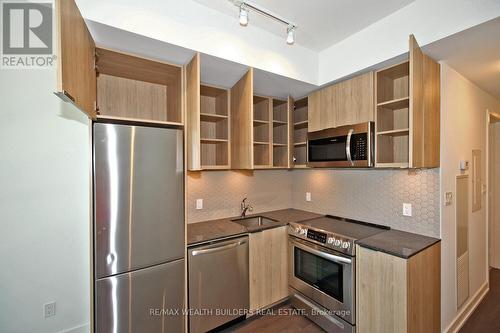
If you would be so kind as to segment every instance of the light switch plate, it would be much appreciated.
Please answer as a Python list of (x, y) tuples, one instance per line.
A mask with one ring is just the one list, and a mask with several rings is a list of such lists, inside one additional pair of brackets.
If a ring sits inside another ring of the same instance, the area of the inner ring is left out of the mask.
[(310, 192), (306, 192), (306, 201), (309, 202), (311, 201), (311, 193)]
[(199, 210), (203, 209), (203, 199), (196, 199), (196, 209)]
[(403, 216), (406, 216), (411, 217), (412, 215), (412, 205), (409, 203), (403, 203)]
[(45, 318), (46, 318), (50, 317), (55, 316), (56, 312), (56, 302), (52, 302), (44, 304), (44, 314)]
[(453, 194), (450, 190), (450, 192), (445, 192), (444, 197), (444, 205), (446, 206), (450, 206), (452, 203), (453, 198)]

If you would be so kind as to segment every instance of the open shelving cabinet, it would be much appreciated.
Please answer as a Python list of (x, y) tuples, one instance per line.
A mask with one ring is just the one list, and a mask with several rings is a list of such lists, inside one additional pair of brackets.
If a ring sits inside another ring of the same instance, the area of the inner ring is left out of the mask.
[(376, 72), (376, 84), (377, 88), (376, 101), (376, 118), (377, 166), (382, 167), (399, 167), (404, 168), (409, 166), (409, 137), (410, 133), (409, 128), (409, 61), (404, 62)]
[(291, 117), (291, 106), (294, 104), (290, 97), (286, 100), (276, 99), (272, 99), (272, 103), (273, 109), (272, 113), (273, 117), (273, 135), (272, 139), (273, 145), (273, 150), (272, 154), (273, 158), (273, 167), (278, 168), (287, 168), (291, 167), (290, 163), (291, 159), (291, 124), (292, 122)]
[(291, 99), (286, 100), (254, 95), (253, 98), (253, 140), (254, 168), (290, 168), (290, 154), (290, 111), (289, 102)]
[(186, 94), (187, 116), (188, 170), (192, 171), (201, 170), (226, 169), (230, 169), (230, 90), (225, 88), (217, 87), (200, 83), (200, 57), (197, 53), (186, 67)]
[(294, 168), (307, 168), (307, 143), (308, 121), (308, 97), (305, 97), (296, 101), (294, 104), (293, 119), (293, 164)]
[(229, 90), (201, 84), (200, 89), (200, 130), (201, 152), (201, 169), (229, 169), (229, 141), (230, 137), (229, 124)]
[(161, 62), (142, 58), (105, 49), (96, 48), (96, 90), (98, 111), (97, 118), (137, 121), (171, 124), (182, 124), (182, 67)]
[(376, 124), (376, 159), (375, 166), (381, 168), (412, 168), (439, 167), (439, 157), (440, 97), (439, 64), (422, 52), (412, 34), (409, 40), (409, 58), (405, 61), (377, 71), (375, 76), (376, 98), (375, 116)]
[(58, 26), (57, 37), (59, 45), (57, 83), (56, 95), (60, 97), (65, 101), (72, 103), (94, 120), (98, 119), (173, 125), (183, 125), (183, 87), (184, 69), (182, 65), (173, 64), (158, 60), (143, 57), (101, 47), (97, 47), (75, 2), (69, 0), (56, 2), (55, 22)]
[(270, 99), (266, 97), (258, 96), (253, 95), (253, 150), (254, 168), (267, 168), (271, 167), (272, 142), (271, 103)]

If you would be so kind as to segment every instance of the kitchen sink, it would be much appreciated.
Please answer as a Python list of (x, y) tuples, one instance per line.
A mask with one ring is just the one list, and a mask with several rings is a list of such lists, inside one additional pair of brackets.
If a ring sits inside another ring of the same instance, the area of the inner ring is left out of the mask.
[(260, 227), (268, 225), (276, 222), (275, 220), (271, 219), (261, 216), (251, 216), (253, 217), (235, 219), (231, 221), (246, 227), (254, 228), (255, 227)]

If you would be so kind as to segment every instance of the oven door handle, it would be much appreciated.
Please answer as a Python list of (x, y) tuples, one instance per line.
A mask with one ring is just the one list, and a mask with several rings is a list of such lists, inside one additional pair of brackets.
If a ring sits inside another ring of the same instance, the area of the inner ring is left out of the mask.
[(305, 251), (316, 255), (325, 259), (339, 263), (347, 264), (351, 264), (352, 260), (347, 258), (320, 251), (301, 244), (296, 242), (292, 242), (293, 246), (297, 247)]
[(354, 164), (352, 160), (351, 153), (351, 148), (350, 150), (351, 142), (351, 138), (354, 131), (353, 129), (350, 129), (347, 135), (346, 146), (346, 154), (348, 162), (353, 166)]

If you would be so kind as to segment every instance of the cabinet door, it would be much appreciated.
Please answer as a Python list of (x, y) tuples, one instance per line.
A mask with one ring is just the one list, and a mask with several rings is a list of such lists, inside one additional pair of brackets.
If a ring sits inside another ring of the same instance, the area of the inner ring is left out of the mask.
[(424, 140), (423, 133), (424, 129), (423, 116), (423, 104), (424, 98), (423, 89), (424, 85), (423, 78), (423, 60), (424, 56), (416, 40), (413, 35), (410, 35), (409, 46), (410, 75), (409, 90), (410, 99), (409, 110), (410, 129), (409, 156), (409, 164), (411, 168), (424, 167), (423, 154)]
[(320, 98), (321, 94), (321, 90), (319, 90), (314, 92), (308, 96), (308, 131), (311, 132), (320, 130), (322, 128), (321, 119), (321, 100)]
[(325, 88), (321, 90), (321, 105), (322, 107), (320, 112), (321, 124), (321, 129), (336, 127), (338, 126), (337, 119), (337, 115), (339, 111), (339, 105), (338, 101), (339, 91), (339, 85), (333, 85)]
[(231, 100), (230, 104), (231, 152), (231, 168), (236, 169), (253, 169), (254, 164), (253, 145), (253, 70), (251, 67), (248, 72), (232, 87), (230, 92)]
[(198, 52), (186, 67), (186, 123), (187, 145), (187, 166), (189, 171), (201, 170), (200, 124), (200, 56)]
[[(360, 333), (396, 333), (407, 332), (407, 261), (401, 258), (397, 257), (381, 252), (371, 250), (358, 246), (356, 247), (356, 278), (357, 308), (356, 319), (357, 331)], [(384, 307), (379, 303), (384, 299)]]
[(287, 263), (287, 236), (286, 227), (280, 227), (250, 234), (249, 255), (250, 310), (256, 310), (266, 307), (288, 296)]
[(58, 84), (56, 94), (64, 100), (73, 103), (91, 118), (96, 118), (96, 83), (95, 60), (95, 44), (88, 30), (84, 20), (74, 0), (58, 0), (56, 3), (56, 12), (58, 40)]
[(336, 125), (339, 126), (350, 125), (374, 120), (374, 79), (373, 72), (367, 73), (342, 82), (337, 85), (337, 96), (338, 110), (336, 114), (337, 118)]
[(295, 107), (295, 103), (294, 99), (290, 96), (289, 95), (287, 100), (288, 106), (288, 138), (287, 142), (288, 146), (287, 148), (288, 156), (288, 168), (292, 168), (294, 165), (293, 159), (294, 149), (294, 121), (293, 116)]
[(440, 65), (431, 58), (423, 53), (418, 44), (414, 36), (410, 35), (409, 45), (410, 53), (409, 59), (410, 61), (410, 114), (410, 153), (409, 157), (410, 167), (416, 168), (429, 167), (427, 168), (439, 167), (440, 163)]

